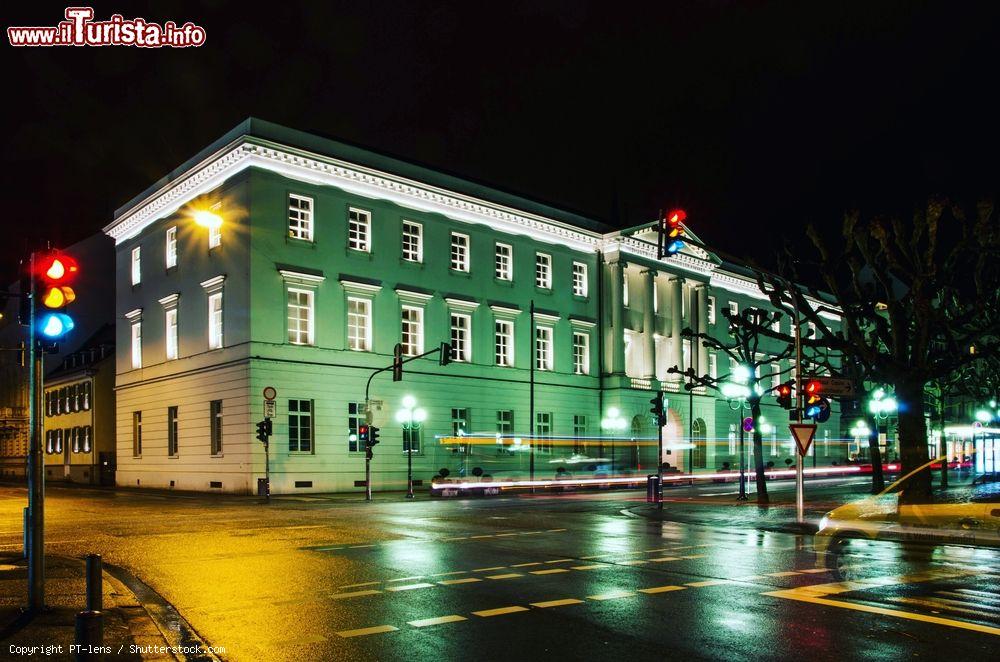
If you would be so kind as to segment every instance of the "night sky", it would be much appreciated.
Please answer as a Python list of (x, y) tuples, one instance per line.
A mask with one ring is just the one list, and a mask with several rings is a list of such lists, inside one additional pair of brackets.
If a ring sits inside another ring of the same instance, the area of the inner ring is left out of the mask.
[[(11, 239), (0, 248), (0, 274), (9, 277), (29, 241), (45, 239), (65, 245), (102, 228), (117, 207), (249, 115), (341, 139), (624, 226), (650, 221), (659, 208), (679, 205), (688, 209), (690, 226), (713, 246), (768, 262), (778, 235), (801, 244), (805, 221), (836, 228), (844, 209), (857, 206), (869, 212), (909, 208), (931, 193), (973, 196), (992, 193), (1000, 180), (1000, 109), (997, 104), (998, 4), (893, 2), (665, 2), (653, 12), (625, 3), (516, 1), (489, 3), (278, 3), (256, 12), (248, 2), (119, 2), (94, 4), (99, 20), (116, 12), (153, 21), (192, 21), (207, 29), (207, 45), (194, 49), (80, 48), (2, 48), (6, 228)], [(5, 4), (4, 25), (53, 25), (62, 19), (63, 2)]]

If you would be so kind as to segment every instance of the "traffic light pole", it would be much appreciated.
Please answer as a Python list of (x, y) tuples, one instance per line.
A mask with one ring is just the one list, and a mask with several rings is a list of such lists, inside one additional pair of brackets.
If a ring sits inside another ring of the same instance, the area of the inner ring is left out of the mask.
[[(794, 316), (796, 361), (796, 416), (797, 422), (801, 425), (804, 401), (804, 395), (802, 387), (802, 355), (800, 317), (797, 297), (793, 295), (792, 299)], [(801, 452), (796, 448), (796, 519), (798, 524), (804, 524), (804, 488), (803, 457)], [(786, 281), (790, 289), (792, 284)]]
[[(42, 413), (43, 355), (37, 346), (35, 301), (37, 295), (34, 276), (31, 283), (28, 321), (29, 325), (28, 339), (29, 365), (29, 448), (27, 468), (28, 494), (27, 550), (28, 572), (28, 610), (34, 614), (44, 610), (45, 595), (44, 576), (44, 458), (42, 451)], [(30, 257), (30, 272), (33, 276), (36, 268), (34, 251)]]

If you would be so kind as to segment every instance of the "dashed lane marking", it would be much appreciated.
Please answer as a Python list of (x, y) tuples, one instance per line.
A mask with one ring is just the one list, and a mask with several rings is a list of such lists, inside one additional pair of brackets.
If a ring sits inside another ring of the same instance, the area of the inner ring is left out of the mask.
[(545, 561), (546, 564), (551, 564), (560, 563), (571, 562), (575, 561), (575, 559), (565, 558), (561, 559), (557, 559), (553, 560)]
[(590, 600), (602, 601), (634, 596), (636, 592), (627, 590), (614, 590), (606, 593), (589, 596), (586, 597)]
[(686, 584), (686, 586), (693, 587), (707, 587), (712, 586), (729, 584), (734, 583), (730, 580), (722, 579), (718, 579), (714, 580), (710, 580), (691, 582)]
[(408, 622), (409, 625), (419, 628), (424, 627), (467, 620), (466, 617), (458, 615), (448, 615), (446, 616), (417, 620)]
[(496, 567), (491, 567), (474, 569), (470, 572), (487, 572), (492, 571), (501, 570), (506, 568), (506, 566), (494, 566)]
[(365, 590), (361, 591), (358, 591), (346, 593), (332, 594), (328, 597), (332, 599), (345, 599), (349, 598), (367, 596), (379, 594), (382, 592), (378, 590)]
[(430, 577), (438, 577), (455, 575), (462, 574), (467, 574), (468, 571), (453, 571), (449, 572), (439, 573), (428, 575)]
[(548, 608), (580, 604), (584, 604), (583, 600), (572, 598), (567, 599), (553, 600), (534, 603), (530, 603), (531, 606), (538, 608)]
[(421, 579), (424, 577), (422, 576), (411, 576), (409, 577), (398, 578), (387, 580), (386, 579), (386, 583), (391, 583), (405, 581), (411, 581)]
[(469, 536), (469, 539), (478, 539), (495, 537), (495, 535), (493, 534), (485, 534), (481, 535), (477, 535)]
[(360, 545), (355, 545), (349, 546), (350, 549), (367, 548), (373, 547), (376, 545), (372, 544), (364, 544)]
[(508, 532), (510, 533), (505, 533), (495, 534), (495, 537), (505, 537), (518, 535), (518, 533), (516, 532)]
[(832, 572), (826, 568), (810, 568), (808, 569), (804, 569), (797, 571), (806, 574), (816, 574)]
[(510, 607), (505, 607), (479, 611), (472, 612), (474, 615), (482, 617), (489, 617), (525, 611), (529, 611), (528, 608), (521, 606), (508, 606)]
[(627, 566), (642, 565), (650, 562), (647, 560), (632, 560), (628, 561), (623, 561), (619, 562), (619, 565), (625, 565)]
[(525, 562), (527, 563), (514, 564), (509, 567), (513, 568), (517, 568), (537, 566), (543, 564), (540, 562)]
[(667, 562), (676, 561), (681, 559), (681, 557), (671, 557), (662, 557), (650, 559), (648, 560), (651, 562), (657, 563), (662, 562)]
[(573, 570), (582, 571), (586, 571), (604, 568), (608, 566), (598, 564), (593, 565), (577, 566), (570, 568)]
[(387, 588), (386, 591), (393, 592), (398, 592), (411, 590), (431, 587), (435, 584), (427, 583), (417, 583), (413, 584), (399, 586), (395, 586)]
[(563, 568), (554, 568), (552, 569), (546, 569), (542, 570), (530, 571), (530, 574), (537, 575), (547, 575), (551, 574), (566, 573), (570, 571)]
[(685, 590), (685, 586), (669, 585), (654, 587), (643, 589), (638, 589), (640, 593), (651, 594), (655, 594), (680, 590)]
[(515, 578), (525, 576), (521, 573), (505, 573), (507, 574), (491, 575), (486, 577), (487, 579), (496, 580), (501, 580)]
[(382, 625), (365, 628), (335, 632), (337, 635), (343, 638), (348, 638), (397, 631), (398, 628), (388, 625)]
[(480, 582), (484, 580), (477, 578), (463, 578), (459, 579), (444, 580), (437, 583), (444, 585), (453, 585), (471, 583)]
[(372, 582), (367, 582), (355, 584), (339, 586), (338, 588), (344, 589), (351, 588), (356, 588), (375, 585), (383, 583), (379, 581), (370, 581)]
[(766, 576), (771, 577), (783, 577), (794, 576), (800, 574), (799, 572), (795, 571), (782, 571), (778, 572), (766, 573)]

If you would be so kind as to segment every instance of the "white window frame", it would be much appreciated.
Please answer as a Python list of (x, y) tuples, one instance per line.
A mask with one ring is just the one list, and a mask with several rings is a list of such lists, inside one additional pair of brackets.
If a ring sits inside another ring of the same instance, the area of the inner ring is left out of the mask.
[(716, 320), (716, 296), (708, 296), (708, 320), (709, 324), (715, 324)]
[(658, 280), (654, 277), (652, 281), (653, 289), (653, 308), (654, 314), (657, 314), (659, 310), (659, 289)]
[(310, 242), (314, 241), (314, 198), (294, 193), (289, 193), (288, 200), (288, 238)]
[(423, 225), (414, 221), (403, 219), (401, 229), (401, 257), (404, 261), (416, 263), (423, 263)]
[(349, 207), (348, 214), (348, 249), (371, 253), (371, 212), (359, 208)]
[(404, 356), (416, 356), (424, 352), (424, 307), (403, 304), (401, 308), (401, 341)]
[(221, 245), (222, 233), (221, 225), (213, 225), (208, 228), (208, 246), (209, 250), (213, 249)]
[(708, 352), (708, 360), (709, 376), (713, 379), (717, 379), (717, 354), (714, 352)]
[(464, 273), (470, 273), (470, 250), (471, 244), (469, 235), (456, 232), (450, 232), (450, 266), (451, 270)]
[(173, 226), (167, 229), (165, 236), (165, 267), (169, 269), (177, 266), (177, 227)]
[(573, 295), (581, 297), (589, 297), (589, 269), (586, 263), (574, 261), (572, 264), (573, 274)]
[(501, 367), (513, 367), (514, 363), (514, 321), (509, 319), (494, 319), (494, 328), (495, 364)]
[(495, 247), (495, 279), (509, 282), (513, 280), (513, 249), (512, 245), (500, 242), (496, 242)]
[(131, 361), (132, 369), (138, 369), (142, 368), (142, 323), (141, 319), (136, 319), (131, 322), (130, 332), (131, 342)]
[[(368, 298), (348, 296), (347, 301), (347, 341), (348, 349), (352, 351), (372, 351), (372, 299)], [(363, 331), (363, 337), (356, 333), (352, 333), (352, 327)], [(363, 329), (356, 322), (352, 322), (352, 318), (363, 321)], [(351, 311), (352, 304), (357, 304), (358, 310), (354, 312)]]
[(179, 354), (178, 315), (178, 311), (176, 306), (168, 308), (164, 310), (165, 327), (165, 354), (167, 360), (174, 360), (178, 358)]
[(536, 252), (535, 259), (535, 284), (537, 288), (552, 290), (552, 256), (546, 253)]
[(130, 271), (131, 281), (131, 285), (135, 286), (141, 283), (141, 246), (135, 246), (131, 252)]
[(771, 327), (771, 330), (777, 333), (780, 333), (781, 329), (781, 327), (780, 318), (773, 320)]
[[(629, 280), (627, 272), (623, 271), (622, 280), (622, 303), (624, 307), (629, 307), (630, 303), (630, 297)], [(682, 319), (683, 317), (683, 308), (682, 310)]]
[(554, 339), (553, 341), (554, 331), (552, 326), (536, 325), (535, 330), (533, 359), (535, 362), (535, 369), (542, 371), (553, 371), (553, 359), (554, 353), (553, 349)]
[(207, 298), (208, 324), (208, 348), (211, 350), (220, 349), (224, 346), (223, 307), (223, 293), (221, 289), (217, 291), (209, 293)]
[[(286, 287), (286, 315), (287, 339), (290, 344), (308, 346), (315, 345), (315, 291), (307, 288)], [(293, 308), (296, 313), (300, 311), (306, 311), (305, 327), (303, 330), (301, 314), (293, 317)], [(305, 306), (299, 299), (293, 303), (292, 298), (293, 293), (298, 298), (305, 295)]]
[(738, 302), (730, 300), (728, 303), (731, 316), (735, 317), (739, 315), (739, 306)]
[(579, 331), (573, 331), (573, 350), (574, 374), (581, 375), (588, 375), (590, 368), (590, 333)]
[[(451, 348), (451, 360), (458, 362), (471, 362), (472, 358), (472, 319), (470, 314), (452, 311), (451, 310), (449, 323)], [(456, 325), (456, 321), (460, 321), (460, 324)]]

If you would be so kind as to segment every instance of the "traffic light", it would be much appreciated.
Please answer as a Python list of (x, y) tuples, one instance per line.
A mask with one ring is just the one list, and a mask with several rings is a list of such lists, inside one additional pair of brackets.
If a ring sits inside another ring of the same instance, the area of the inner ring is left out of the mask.
[(265, 431), (268, 436), (271, 436), (273, 433), (273, 426), (272, 421), (269, 417), (264, 419), (265, 427)]
[(268, 440), (268, 433), (267, 429), (269, 420), (265, 419), (256, 423), (257, 432), (256, 435), (256, 439), (266, 444)]
[(357, 435), (359, 443), (362, 447), (368, 447), (369, 443), (369, 426), (366, 424), (362, 424), (358, 426), (358, 430)]
[(665, 413), (663, 392), (657, 392), (656, 396), (649, 401), (652, 406), (649, 411), (654, 415), (657, 422), (658, 427), (663, 427), (666, 422), (666, 417)]
[(448, 365), (451, 361), (451, 345), (446, 342), (441, 342), (439, 350), (439, 365), (444, 366)]
[(778, 405), (785, 409), (792, 409), (792, 388), (791, 383), (785, 383), (779, 385), (776, 390), (777, 394), (777, 401)]
[(394, 348), (394, 353), (392, 367), (392, 379), (394, 382), (402, 380), (403, 368), (403, 347), (401, 343), (397, 343)]
[(76, 299), (76, 294), (70, 284), (75, 278), (79, 270), (77, 263), (72, 257), (58, 252), (49, 252), (36, 261), (35, 271), (32, 275), (35, 279), (35, 298), (41, 305), (36, 307), (36, 317), (37, 329), (46, 340), (53, 341), (60, 339), (75, 327), (73, 319), (61, 310)]
[(686, 219), (686, 212), (682, 209), (673, 209), (666, 214), (660, 221), (659, 232), (659, 257), (670, 256), (676, 255), (685, 245), (683, 238), (685, 235), (683, 223)]
[(372, 425), (369, 429), (369, 437), (368, 446), (371, 447), (379, 443), (379, 435), (380, 429)]
[(827, 421), (830, 416), (830, 404), (828, 400), (822, 396), (822, 384), (817, 380), (810, 380), (805, 387), (806, 401), (804, 415), (809, 418), (813, 418), (817, 422), (821, 423)]

